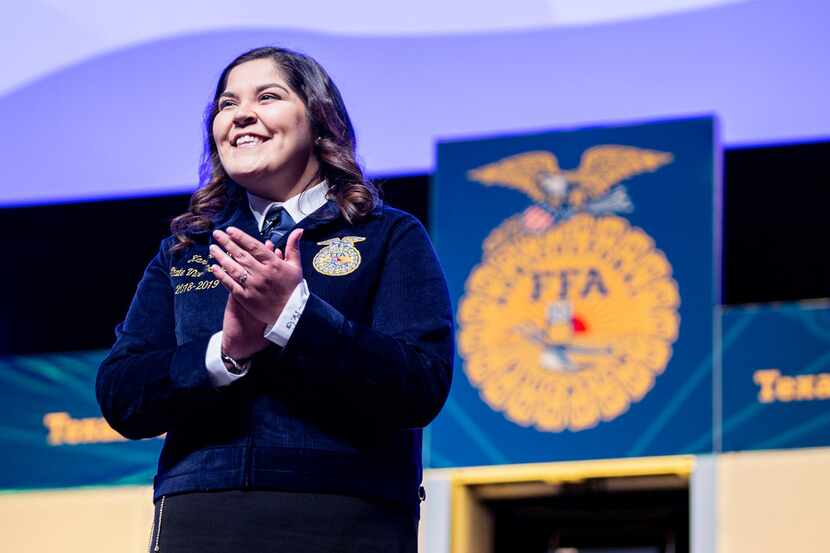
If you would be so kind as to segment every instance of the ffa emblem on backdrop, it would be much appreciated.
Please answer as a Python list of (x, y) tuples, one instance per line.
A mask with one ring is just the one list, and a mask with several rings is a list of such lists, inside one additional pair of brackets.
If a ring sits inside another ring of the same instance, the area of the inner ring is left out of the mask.
[(671, 163), (672, 154), (624, 146), (602, 145), (585, 150), (578, 169), (562, 170), (551, 152), (537, 151), (516, 155), (469, 171), (468, 179), (490, 186), (507, 186), (523, 191), (535, 204), (503, 222), (484, 239), (482, 261), (470, 272), (458, 310), (458, 346), (468, 378), (489, 406), (518, 424), (552, 432), (584, 430), (618, 417), (649, 392), (672, 356), (672, 346), (678, 335), (680, 298), (671, 265), (646, 232), (617, 214), (634, 210), (623, 181)]

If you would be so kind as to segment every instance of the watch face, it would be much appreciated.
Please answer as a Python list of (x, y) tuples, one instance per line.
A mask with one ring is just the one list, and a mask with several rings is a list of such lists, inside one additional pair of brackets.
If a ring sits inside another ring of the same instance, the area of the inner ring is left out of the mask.
[(222, 353), (221, 357), (225, 365), (227, 371), (232, 374), (236, 375), (240, 375), (246, 372), (246, 367), (244, 367), (244, 363), (242, 364), (226, 354)]
[(230, 365), (226, 365), (227, 370), (232, 374), (236, 375), (240, 375), (244, 373), (245, 372), (243, 368), (241, 367), (234, 366), (229, 364)]

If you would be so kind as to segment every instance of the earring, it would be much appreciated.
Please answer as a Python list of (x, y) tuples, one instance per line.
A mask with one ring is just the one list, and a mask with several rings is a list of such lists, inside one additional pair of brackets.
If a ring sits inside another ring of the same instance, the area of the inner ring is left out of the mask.
[(322, 137), (318, 136), (314, 141), (315, 145), (320, 145), (320, 144), (322, 141)]

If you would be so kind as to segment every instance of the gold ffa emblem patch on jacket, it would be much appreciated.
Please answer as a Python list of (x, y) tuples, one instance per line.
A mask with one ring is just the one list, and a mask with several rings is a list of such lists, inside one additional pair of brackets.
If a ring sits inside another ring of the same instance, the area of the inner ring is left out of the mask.
[(670, 263), (646, 233), (614, 213), (631, 211), (631, 202), (621, 181), (641, 173), (655, 171), (672, 160), (671, 154), (623, 146), (605, 145), (588, 149), (578, 170), (562, 171), (550, 152), (528, 152), (470, 171), (470, 180), (520, 189), (534, 200), (534, 205), (506, 220), (484, 240), (482, 261), (470, 274), (458, 310), (458, 343), (467, 376), (489, 406), (519, 424), (553, 432), (583, 430), (618, 417), (647, 394), (668, 363), (678, 334), (680, 298)]
[(366, 237), (349, 236), (341, 238), (334, 238), (319, 242), (317, 244), (325, 247), (316, 254), (313, 260), (313, 267), (320, 273), (329, 276), (342, 276), (347, 275), (355, 271), (359, 266), (361, 262), (361, 254), (353, 244), (366, 240)]

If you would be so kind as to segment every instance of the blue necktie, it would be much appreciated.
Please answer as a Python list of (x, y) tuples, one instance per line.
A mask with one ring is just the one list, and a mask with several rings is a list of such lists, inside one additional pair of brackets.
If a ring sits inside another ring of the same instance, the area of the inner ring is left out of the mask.
[(295, 223), (289, 213), (283, 208), (279, 206), (271, 206), (266, 213), (262, 230), (262, 234), (265, 239), (270, 240), (276, 245), (283, 236), (292, 229)]

